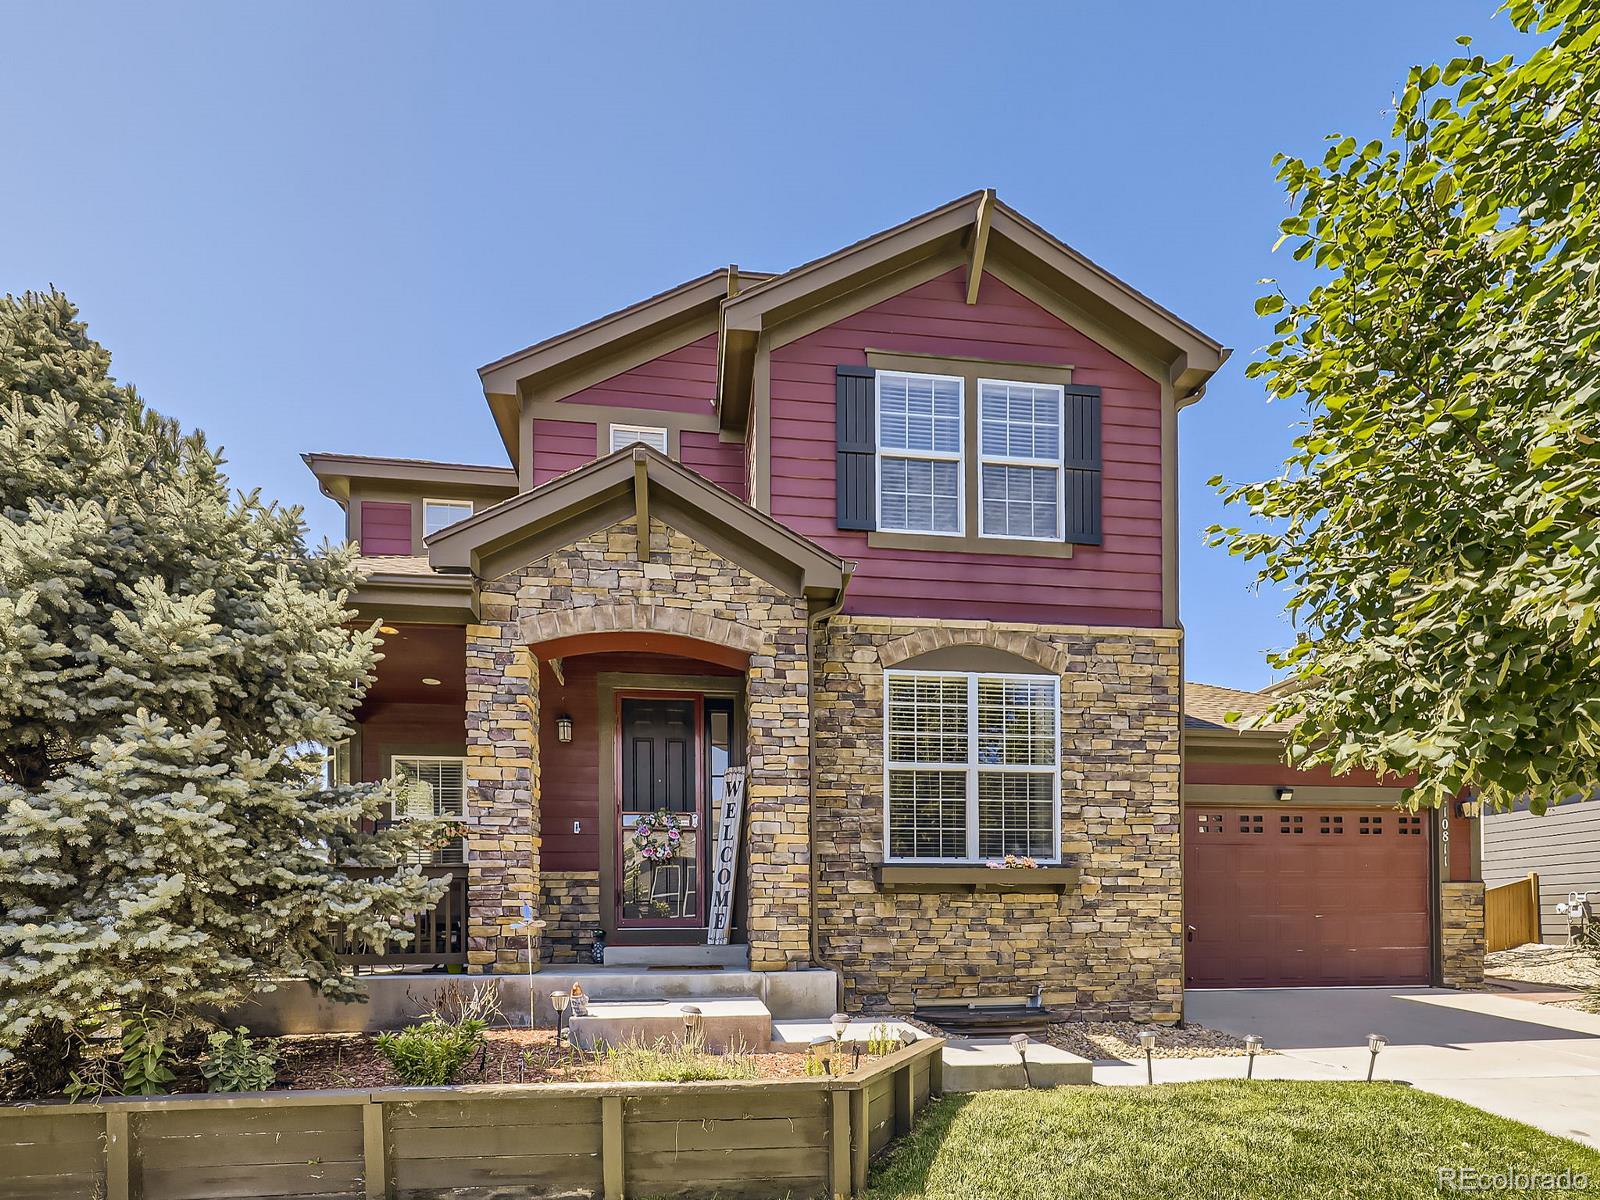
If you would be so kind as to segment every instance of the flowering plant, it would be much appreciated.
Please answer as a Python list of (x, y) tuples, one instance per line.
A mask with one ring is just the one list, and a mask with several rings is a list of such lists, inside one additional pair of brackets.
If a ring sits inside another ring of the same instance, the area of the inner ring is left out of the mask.
[(986, 866), (991, 869), (1007, 869), (1011, 868), (1032, 869), (1038, 869), (1040, 864), (1033, 857), (1006, 854), (1003, 861), (988, 860)]
[(638, 816), (633, 833), (634, 847), (640, 858), (647, 862), (657, 863), (668, 861), (677, 857), (682, 839), (682, 829), (677, 815), (666, 809), (660, 809), (655, 812)]

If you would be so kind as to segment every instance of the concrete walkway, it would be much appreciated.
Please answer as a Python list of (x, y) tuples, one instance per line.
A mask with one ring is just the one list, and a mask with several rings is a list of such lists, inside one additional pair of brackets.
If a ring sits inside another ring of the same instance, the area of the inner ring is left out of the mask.
[[(1257, 1078), (1363, 1079), (1368, 1066), (1367, 1034), (1378, 1031), (1390, 1040), (1378, 1060), (1376, 1077), (1404, 1082), (1600, 1147), (1600, 1017), (1496, 994), (1420, 988), (1280, 989), (1189, 991), (1185, 1013), (1191, 1022), (1238, 1035), (1259, 1034), (1274, 1054), (1257, 1057)], [(1243, 1057), (1155, 1060), (1157, 1082), (1244, 1076)], [(1144, 1083), (1145, 1064), (1111, 1060), (1096, 1063), (1095, 1082), (1105, 1084)]]

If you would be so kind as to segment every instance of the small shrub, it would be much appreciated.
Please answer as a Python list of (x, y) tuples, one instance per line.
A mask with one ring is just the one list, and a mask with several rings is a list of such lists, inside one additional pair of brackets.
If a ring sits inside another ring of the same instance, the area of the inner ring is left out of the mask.
[(169, 1065), (173, 1055), (165, 1034), (158, 1021), (142, 1009), (124, 1017), (122, 1023), (120, 1064), (121, 1072), (121, 1095), (164, 1095), (175, 1076)]
[(413, 1086), (442, 1086), (450, 1083), (475, 1052), (486, 1049), (485, 1022), (472, 1019), (453, 1023), (435, 1015), (398, 1032), (384, 1032), (376, 1040), (375, 1047), (405, 1085)]
[(705, 1052), (703, 1037), (674, 1043), (662, 1039), (652, 1043), (632, 1041), (605, 1048), (599, 1065), (605, 1076), (614, 1081), (680, 1082), (755, 1078), (759, 1072), (753, 1056), (741, 1050), (730, 1050), (719, 1055)]
[(230, 1033), (225, 1031), (212, 1032), (207, 1039), (208, 1053), (200, 1064), (210, 1092), (234, 1092), (267, 1090), (275, 1082), (277, 1066), (277, 1041), (268, 1038), (258, 1045), (252, 1042), (247, 1028), (241, 1026)]

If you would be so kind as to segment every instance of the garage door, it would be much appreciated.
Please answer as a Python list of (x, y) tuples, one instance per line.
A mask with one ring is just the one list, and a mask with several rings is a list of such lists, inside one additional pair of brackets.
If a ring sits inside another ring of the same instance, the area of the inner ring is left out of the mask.
[(1235, 987), (1428, 983), (1431, 975), (1428, 818), (1389, 810), (1236, 808), (1217, 805), (1186, 808), (1185, 867), (1186, 921), (1191, 930), (1185, 953), (1188, 986)]

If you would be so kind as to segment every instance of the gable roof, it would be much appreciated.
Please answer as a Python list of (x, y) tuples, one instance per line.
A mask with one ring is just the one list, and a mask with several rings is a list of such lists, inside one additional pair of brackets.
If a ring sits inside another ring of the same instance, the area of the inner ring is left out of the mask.
[(840, 596), (853, 566), (652, 448), (636, 443), (479, 512), (425, 539), (431, 568), (439, 572), (470, 573), (481, 579), (496, 578), (626, 518), (655, 516), (792, 596), (830, 602)]
[(323, 492), (343, 505), (348, 502), (352, 480), (401, 485), (436, 484), (477, 494), (513, 493), (517, 486), (517, 473), (512, 467), (440, 462), (430, 460), (322, 452), (310, 452), (300, 456), (316, 477)]
[(1205, 383), (1230, 355), (1227, 348), (1027, 219), (989, 190), (974, 192), (728, 297), (722, 306), (717, 405), (724, 428), (742, 428), (752, 392), (755, 351), (761, 334), (811, 309), (940, 256), (963, 251), (968, 273), (968, 303), (975, 303), (984, 267), (1003, 262), (1083, 311), (1166, 367), (1180, 404), (1197, 399)]

